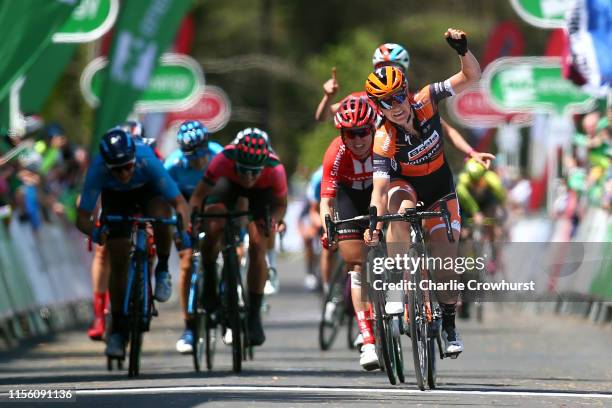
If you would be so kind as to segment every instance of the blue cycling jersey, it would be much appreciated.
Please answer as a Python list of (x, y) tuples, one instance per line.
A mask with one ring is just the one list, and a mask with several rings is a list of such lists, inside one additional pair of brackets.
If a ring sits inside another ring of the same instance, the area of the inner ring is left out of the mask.
[(122, 183), (112, 176), (109, 169), (106, 166), (100, 154), (96, 155), (88, 170), (80, 201), (79, 209), (89, 212), (93, 211), (101, 191), (105, 189), (117, 191), (129, 191), (143, 186), (148, 183), (154, 186), (162, 196), (169, 200), (174, 199), (181, 194), (175, 183), (164, 168), (161, 162), (150, 147), (137, 141), (135, 156), (136, 157), (134, 174), (128, 183)]
[[(202, 170), (195, 169), (189, 166), (189, 162), (180, 149), (176, 149), (165, 161), (164, 166), (172, 178), (177, 184), (180, 191), (186, 198), (190, 197), (198, 183), (202, 178), (206, 169), (206, 167)], [(215, 155), (223, 150), (223, 146), (215, 142), (210, 141), (208, 144), (208, 150), (206, 154), (209, 163)]]
[(321, 185), (323, 170), (322, 166), (316, 170), (311, 177), (308, 187), (307, 194), (307, 201), (312, 202), (319, 203), (321, 199)]

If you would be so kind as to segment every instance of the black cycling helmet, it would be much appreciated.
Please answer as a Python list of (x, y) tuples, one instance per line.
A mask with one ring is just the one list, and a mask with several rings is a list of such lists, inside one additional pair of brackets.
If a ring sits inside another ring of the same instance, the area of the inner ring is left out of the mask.
[(108, 167), (115, 167), (124, 165), (134, 160), (135, 158), (135, 144), (131, 135), (120, 127), (116, 127), (111, 129), (103, 136), (99, 146), (101, 156)]
[(267, 133), (257, 128), (246, 128), (238, 133), (236, 138), (237, 140), (236, 144), (237, 154), (236, 159), (238, 164), (250, 167), (263, 167), (264, 164), (269, 155), (269, 147), (267, 139)]

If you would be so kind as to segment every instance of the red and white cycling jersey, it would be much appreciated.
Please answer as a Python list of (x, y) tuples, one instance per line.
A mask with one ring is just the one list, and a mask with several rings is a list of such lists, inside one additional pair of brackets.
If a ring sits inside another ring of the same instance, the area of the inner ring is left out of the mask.
[(344, 144), (340, 136), (338, 136), (332, 142), (325, 153), (323, 163), (323, 173), (321, 185), (321, 197), (335, 198), (339, 183), (346, 187), (357, 190), (364, 190), (372, 186), (372, 177), (373, 167), (371, 154), (364, 160), (360, 160), (354, 157), (350, 150)]

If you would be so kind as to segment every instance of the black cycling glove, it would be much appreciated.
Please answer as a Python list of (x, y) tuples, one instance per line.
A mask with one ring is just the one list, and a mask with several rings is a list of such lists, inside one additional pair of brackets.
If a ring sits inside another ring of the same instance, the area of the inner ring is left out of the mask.
[(464, 56), (465, 56), (466, 53), (468, 49), (467, 44), (467, 39), (465, 35), (466, 34), (462, 34), (460, 39), (455, 39), (451, 37), (450, 36), (446, 38), (446, 40), (451, 47), (456, 50), (459, 55)]

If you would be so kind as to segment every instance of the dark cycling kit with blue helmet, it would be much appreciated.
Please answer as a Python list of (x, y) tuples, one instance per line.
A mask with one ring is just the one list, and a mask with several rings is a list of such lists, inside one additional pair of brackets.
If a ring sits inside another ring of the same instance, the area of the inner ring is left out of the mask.
[[(87, 173), (79, 207), (79, 209), (91, 213), (95, 208), (98, 197), (102, 194), (102, 207), (104, 213), (125, 214), (133, 214), (137, 207), (145, 208), (148, 201), (157, 196), (161, 195), (168, 200), (172, 200), (181, 194), (179, 189), (150, 147), (137, 141), (135, 142), (134, 175), (127, 183), (123, 183), (113, 176), (110, 169), (100, 154), (95, 157)], [(129, 236), (129, 229), (121, 234), (121, 236)]]

